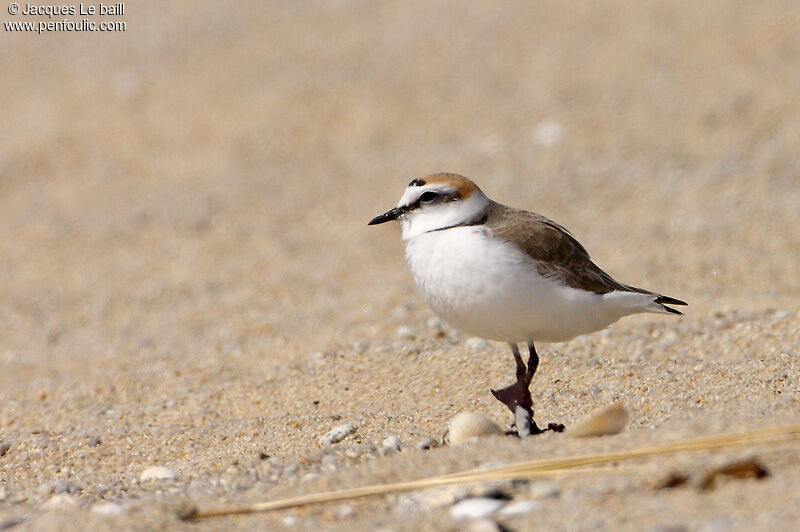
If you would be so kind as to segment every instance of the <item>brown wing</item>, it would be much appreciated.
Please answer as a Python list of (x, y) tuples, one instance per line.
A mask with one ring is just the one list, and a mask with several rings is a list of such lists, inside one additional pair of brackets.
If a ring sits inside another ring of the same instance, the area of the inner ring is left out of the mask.
[(651, 292), (619, 283), (593, 263), (584, 247), (563, 227), (541, 215), (504, 206), (493, 202), (489, 207), (487, 213), (486, 226), (491, 230), (494, 237), (503, 239), (513, 243), (534, 260), (541, 275), (561, 282), (568, 286), (601, 294), (617, 290), (647, 293)]

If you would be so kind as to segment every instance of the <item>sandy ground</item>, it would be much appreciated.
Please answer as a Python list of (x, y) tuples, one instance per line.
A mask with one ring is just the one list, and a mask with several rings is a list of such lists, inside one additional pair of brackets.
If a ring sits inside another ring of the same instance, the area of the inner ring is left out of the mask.
[[(299, 2), (238, 3), (126, 1), (126, 33), (0, 33), (0, 439), (8, 448), (0, 458), (0, 530), (148, 529), (224, 530), (261, 528), (374, 530), (461, 529), (445, 505), (431, 507), (397, 495), (252, 516), (182, 523), (172, 510), (184, 500), (207, 508), (447, 472), (492, 463), (627, 448), (699, 435), (800, 421), (800, 13), (794, 3), (600, 2), (561, 3)], [(546, 214), (572, 230), (602, 267), (619, 279), (689, 301), (686, 317), (632, 317), (603, 332), (543, 348), (533, 392), (538, 421), (571, 423), (600, 406), (622, 400), (633, 418), (622, 434), (583, 441), (552, 433), (522, 441), (503, 437), (427, 451), (414, 447), (424, 438), (439, 438), (453, 414), (471, 408), (508, 425), (512, 419), (487, 391), (510, 380), (513, 363), (505, 345), (479, 343), (449, 330), (438, 333), (407, 272), (397, 226), (366, 227), (367, 220), (394, 204), (410, 178), (444, 169), (470, 176), (497, 201)], [(506, 487), (517, 500), (550, 493), (533, 512), (496, 521), (512, 530), (773, 530), (800, 524), (800, 448), (787, 444), (636, 461), (607, 472)], [(697, 474), (728, 459), (758, 456), (772, 473), (764, 480), (730, 480), (711, 491), (654, 488), (672, 469)], [(357, 430), (338, 444), (320, 445), (319, 437), (343, 422)], [(140, 482), (140, 473), (156, 464), (174, 471), (175, 479)], [(393, 434), (404, 443), (400, 453), (380, 452), (381, 441)]]

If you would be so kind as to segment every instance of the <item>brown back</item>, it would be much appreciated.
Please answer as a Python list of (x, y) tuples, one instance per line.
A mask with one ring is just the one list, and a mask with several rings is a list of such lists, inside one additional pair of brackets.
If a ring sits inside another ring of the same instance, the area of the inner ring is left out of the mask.
[(510, 208), (492, 201), (487, 209), (487, 216), (485, 224), (492, 232), (493, 236), (515, 244), (525, 253), (535, 261), (538, 272), (543, 276), (559, 281), (570, 287), (603, 294), (616, 290), (646, 293), (651, 292), (622, 284), (616, 281), (592, 262), (587, 251), (566, 229), (545, 217), (531, 212)]

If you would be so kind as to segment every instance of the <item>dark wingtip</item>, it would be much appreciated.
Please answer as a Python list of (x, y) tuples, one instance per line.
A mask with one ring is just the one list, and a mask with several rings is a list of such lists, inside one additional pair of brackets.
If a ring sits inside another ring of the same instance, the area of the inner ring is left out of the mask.
[(688, 303), (681, 300), (667, 296), (659, 295), (655, 300), (656, 303), (662, 304), (688, 306)]
[(678, 315), (683, 315), (683, 313), (675, 309), (662, 304), (661, 307), (670, 313)]

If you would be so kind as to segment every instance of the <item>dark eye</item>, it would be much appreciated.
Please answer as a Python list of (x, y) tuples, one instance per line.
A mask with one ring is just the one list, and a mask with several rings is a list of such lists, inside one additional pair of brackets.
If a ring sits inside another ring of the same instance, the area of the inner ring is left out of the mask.
[(423, 203), (427, 203), (432, 201), (436, 199), (438, 195), (436, 192), (428, 191), (426, 192), (425, 192), (420, 196), (419, 201)]

